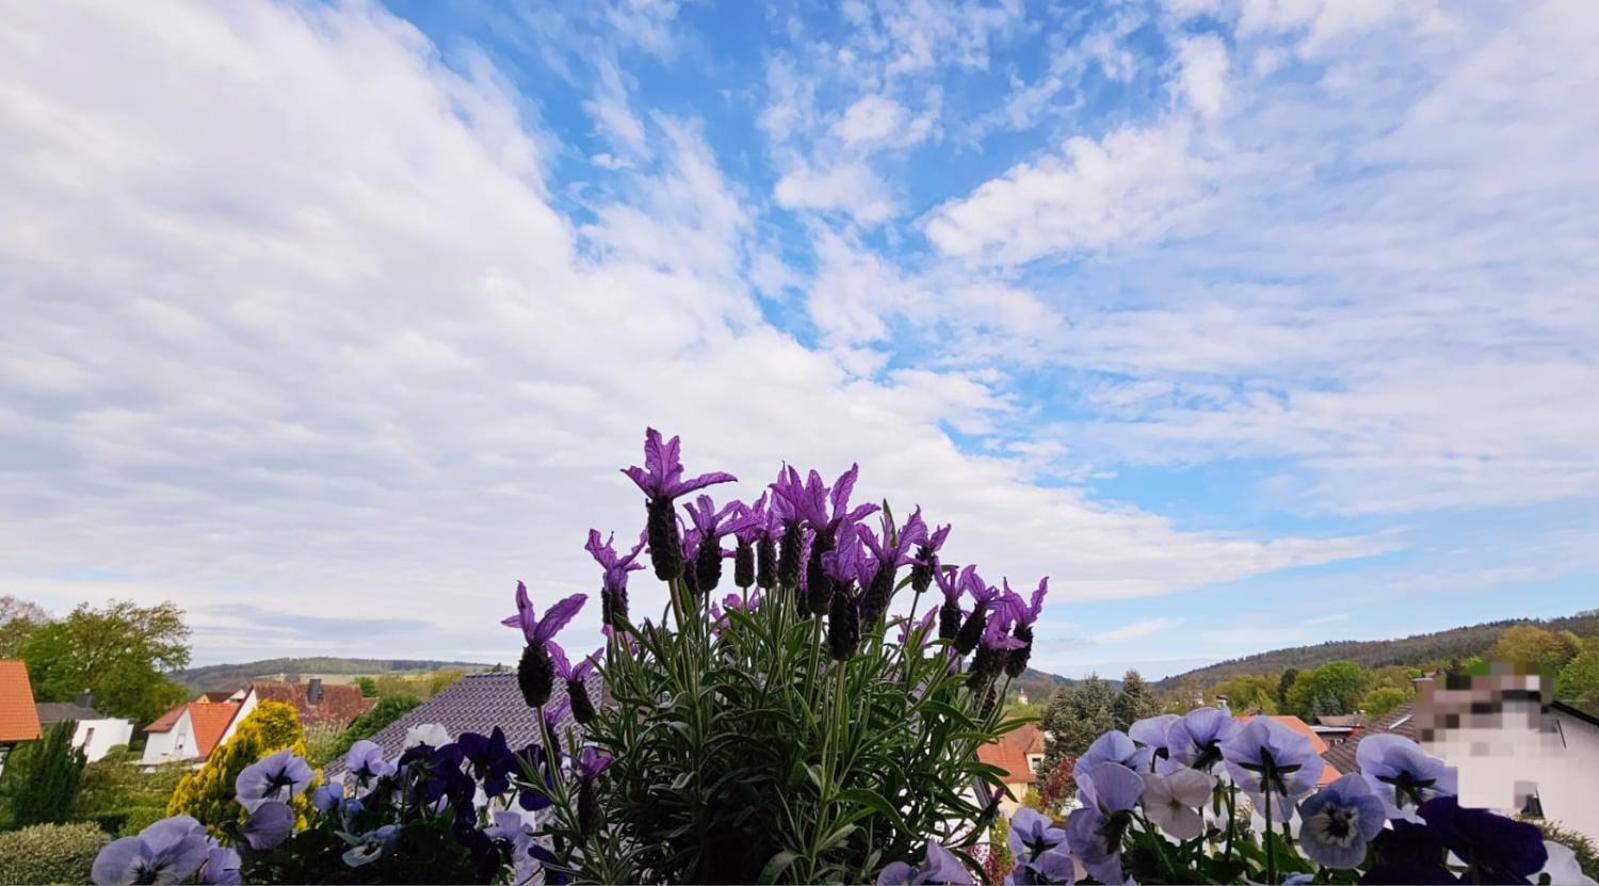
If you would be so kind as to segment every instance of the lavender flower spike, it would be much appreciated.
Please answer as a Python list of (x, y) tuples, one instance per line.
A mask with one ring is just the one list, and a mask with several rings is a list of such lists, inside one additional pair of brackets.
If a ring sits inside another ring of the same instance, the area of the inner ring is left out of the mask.
[(624, 557), (619, 557), (613, 546), (614, 533), (602, 543), (599, 531), (590, 528), (586, 548), (603, 570), (601, 594), (602, 610), (602, 624), (618, 628), (628, 617), (627, 577), (629, 572), (643, 570), (643, 566), (634, 561), (646, 544), (646, 534), (641, 532), (637, 545)]
[(1006, 662), (1006, 674), (1013, 678), (1018, 677), (1027, 669), (1034, 640), (1033, 625), (1040, 616), (1049, 581), (1047, 576), (1040, 580), (1029, 601), (1024, 603), (1020, 596), (1011, 591), (1007, 581), (1002, 581), (1015, 623), (1013, 635), (1020, 645), (1011, 652)]
[(572, 595), (551, 605), (542, 619), (538, 618), (524, 584), (519, 581), (516, 596), (518, 614), (505, 619), (502, 623), (511, 627), (521, 627), (527, 644), (518, 666), (518, 684), (529, 707), (540, 707), (547, 702), (553, 689), (554, 667), (547, 647), (554, 637), (581, 609), (587, 598), (585, 594)]
[(622, 470), (647, 496), (647, 529), (651, 559), (657, 576), (661, 581), (673, 581), (682, 575), (683, 561), (673, 504), (675, 498), (713, 484), (737, 480), (733, 475), (723, 472), (712, 472), (687, 480), (682, 479), (683, 469), (680, 459), (680, 438), (674, 437), (663, 445), (660, 433), (651, 427), (646, 430), (644, 469), (635, 466)]

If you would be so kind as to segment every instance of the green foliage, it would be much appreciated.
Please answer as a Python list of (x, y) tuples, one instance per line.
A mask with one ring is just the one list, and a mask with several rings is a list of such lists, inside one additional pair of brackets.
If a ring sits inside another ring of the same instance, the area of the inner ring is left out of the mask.
[(1489, 660), (1513, 662), (1528, 668), (1557, 672), (1578, 655), (1582, 644), (1577, 635), (1568, 630), (1554, 631), (1530, 625), (1520, 625), (1506, 629), (1487, 653)]
[(1217, 684), (1206, 694), (1210, 700), (1218, 700), (1220, 696), (1226, 696), (1231, 709), (1240, 714), (1248, 713), (1257, 710), (1269, 715), (1279, 713), (1275, 698), (1280, 680), (1266, 675), (1240, 675)]
[(69, 819), (79, 788), (85, 764), (84, 752), (72, 743), (77, 724), (72, 721), (63, 721), (52, 725), (42, 738), (36, 751), (30, 756), (25, 777), (21, 779), (11, 804), (13, 826), (20, 827), (37, 824), (60, 824)]
[(376, 682), (371, 676), (361, 676), (356, 678), (353, 682), (360, 690), (363, 697), (376, 697), (378, 694), (378, 687)]
[(1320, 716), (1350, 713), (1358, 709), (1358, 702), (1364, 690), (1364, 671), (1355, 662), (1341, 661), (1323, 665), (1308, 673), (1301, 672), (1288, 690), (1289, 712), (1307, 720)]
[(163, 673), (184, 667), (189, 659), (188, 634), (181, 609), (170, 602), (144, 608), (130, 601), (113, 601), (100, 610), (83, 603), (63, 620), (44, 624), (27, 633), (15, 652), (26, 661), (37, 701), (69, 701), (85, 690), (94, 692), (96, 708), (105, 715), (148, 721), (187, 696), (187, 690), (164, 677)]
[(138, 834), (151, 824), (166, 817), (165, 807), (153, 806), (133, 806), (122, 810), (120, 823), (117, 832), (119, 836), (133, 836)]
[(960, 789), (980, 779), (1000, 790), (999, 770), (976, 759), (974, 749), (1024, 721), (1002, 720), (999, 705), (985, 713), (986, 686), (968, 689), (968, 675), (950, 670), (944, 643), (918, 628), (904, 646), (883, 639), (898, 636), (898, 618), (865, 631), (857, 650), (842, 660), (831, 659), (820, 619), (797, 617), (792, 587), (775, 590), (753, 614), (734, 608), (717, 634), (707, 631), (706, 600), (688, 594), (674, 587), (675, 631), (658, 623), (624, 629), (639, 642), (637, 654), (615, 638), (607, 651), (606, 678), (612, 700), (586, 728), (590, 739), (616, 760), (597, 783), (597, 801), (614, 837), (588, 841), (565, 796), (553, 804), (556, 839), (584, 846), (577, 879), (605, 882), (868, 882), (889, 862), (919, 860), (931, 835), (967, 852), (988, 830), (982, 806)]
[(102, 759), (89, 763), (85, 768), (72, 818), (81, 821), (98, 821), (109, 830), (126, 836), (135, 817), (143, 818), (146, 824), (155, 819), (138, 812), (142, 810), (154, 810), (156, 819), (162, 817), (177, 784), (189, 770), (185, 763), (162, 764), (146, 774), (138, 764), (140, 755), (125, 746), (119, 746), (110, 750)]
[(1580, 653), (1573, 658), (1561, 669), (1556, 684), (1555, 694), (1557, 698), (1591, 710), (1599, 708), (1599, 638), (1591, 638), (1585, 642)]
[(1010, 829), (1009, 818), (1000, 815), (995, 821), (988, 834), (989, 851), (984, 866), (984, 871), (990, 886), (1000, 886), (1014, 867), (1014, 859), (1008, 844)]
[[(167, 815), (189, 815), (203, 824), (217, 837), (224, 837), (223, 826), (229, 822), (244, 822), (245, 810), (235, 801), (235, 783), (239, 774), (249, 765), (278, 750), (290, 748), (303, 757), (306, 752), (304, 737), (294, 707), (280, 702), (262, 701), (240, 724), (234, 735), (226, 742), (213, 750), (203, 766), (187, 775), (178, 784), (167, 806)], [(303, 795), (294, 802), (301, 805), (306, 801)]]
[(356, 719), (343, 731), (338, 740), (329, 750), (328, 760), (336, 759), (346, 753), (355, 742), (370, 737), (397, 720), (422, 702), (414, 695), (390, 695), (380, 697), (374, 707)]
[(33, 631), (50, 621), (48, 613), (36, 604), (10, 595), (0, 596), (0, 659), (17, 658), (22, 644)]
[(1045, 711), (1039, 728), (1055, 737), (1047, 743), (1045, 758), (1037, 768), (1037, 774), (1041, 777), (1049, 772), (1058, 760), (1081, 755), (1096, 738), (1115, 727), (1113, 710), (1117, 694), (1106, 681), (1092, 675), (1075, 686), (1057, 694)]
[(1399, 705), (1411, 699), (1415, 693), (1390, 686), (1380, 686), (1366, 693), (1361, 702), (1361, 707), (1370, 717), (1381, 717)]
[(1288, 709), (1287, 694), (1298, 676), (1299, 670), (1293, 667), (1289, 667), (1283, 671), (1279, 679), (1274, 698), (1278, 710)]
[(400, 660), (330, 657), (304, 657), (267, 659), (244, 663), (209, 665), (191, 668), (178, 674), (178, 680), (196, 692), (212, 690), (230, 690), (257, 680), (292, 675), (320, 675), (324, 677), (345, 676), (375, 678), (385, 674), (408, 675), (425, 675), (434, 671), (451, 670), (475, 672), (487, 669), (486, 665), (467, 662), (434, 660)]
[(88, 883), (95, 856), (111, 838), (93, 823), (79, 822), (68, 824), (40, 824), (0, 834), (0, 884)]
[(332, 724), (318, 724), (305, 729), (306, 760), (313, 768), (321, 768), (341, 754), (349, 746), (343, 745), (344, 729)]
[(1117, 729), (1127, 730), (1133, 722), (1155, 714), (1159, 707), (1153, 692), (1147, 685), (1136, 670), (1128, 670), (1124, 676), (1121, 688), (1112, 705), (1112, 716)]

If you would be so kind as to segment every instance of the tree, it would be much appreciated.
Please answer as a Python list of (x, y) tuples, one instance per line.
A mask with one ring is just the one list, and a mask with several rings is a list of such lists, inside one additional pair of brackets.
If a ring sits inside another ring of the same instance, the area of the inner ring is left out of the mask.
[(60, 824), (68, 820), (77, 796), (86, 760), (84, 752), (72, 743), (77, 724), (73, 721), (60, 721), (52, 726), (44, 736), (37, 753), (32, 756), (30, 767), (13, 800), (13, 824), (17, 827), (39, 824)]
[(1050, 737), (1046, 744), (1046, 753), (1036, 770), (1038, 777), (1044, 777), (1060, 759), (1080, 756), (1100, 735), (1115, 728), (1113, 710), (1116, 694), (1107, 682), (1094, 675), (1058, 693), (1046, 708), (1041, 723), (1042, 728)]
[(1115, 728), (1126, 731), (1133, 722), (1154, 715), (1157, 711), (1158, 705), (1153, 693), (1136, 670), (1129, 669), (1124, 676), (1122, 686), (1113, 703), (1112, 712)]
[(1326, 664), (1309, 673), (1301, 672), (1288, 692), (1289, 711), (1306, 719), (1319, 716), (1348, 713), (1356, 709), (1365, 688), (1365, 675), (1360, 666), (1352, 662), (1343, 661)]
[(1584, 645), (1582, 651), (1562, 668), (1556, 682), (1555, 697), (1589, 709), (1599, 709), (1599, 638), (1590, 638)]
[(1577, 656), (1581, 648), (1581, 640), (1569, 630), (1556, 632), (1530, 625), (1518, 625), (1506, 629), (1490, 649), (1487, 657), (1491, 660), (1511, 662), (1527, 668), (1557, 671)]
[(144, 608), (130, 601), (113, 601), (100, 610), (81, 604), (65, 619), (36, 627), (22, 642), (17, 655), (26, 661), (38, 701), (69, 701), (85, 690), (94, 692), (97, 711), (148, 722), (187, 695), (187, 691), (163, 675), (187, 666), (190, 657), (183, 611), (171, 602)]
[(1257, 710), (1269, 715), (1279, 712), (1275, 700), (1275, 694), (1278, 681), (1266, 675), (1241, 675), (1222, 682), (1213, 687), (1209, 695), (1212, 699), (1223, 695), (1227, 696), (1230, 708), (1236, 712), (1242, 714)]
[(1289, 667), (1283, 671), (1279, 679), (1275, 697), (1278, 710), (1285, 710), (1289, 707), (1288, 700), (1288, 692), (1300, 672), (1297, 668)]
[(329, 752), (328, 759), (332, 760), (344, 755), (355, 742), (372, 736), (385, 727), (396, 721), (406, 713), (420, 705), (420, 700), (414, 695), (387, 695), (379, 698), (374, 707), (358, 717), (345, 729), (339, 740)]
[(1379, 686), (1366, 693), (1361, 702), (1361, 707), (1370, 717), (1381, 717), (1399, 705), (1409, 700), (1414, 693), (1391, 686)]
[(354, 679), (354, 684), (360, 689), (362, 696), (368, 698), (377, 696), (379, 694), (377, 682), (371, 676), (359, 676)]
[(48, 613), (36, 604), (10, 595), (0, 596), (0, 658), (15, 658), (24, 641), (39, 627), (51, 621)]
[[(294, 707), (282, 702), (262, 701), (242, 722), (232, 738), (214, 750), (201, 768), (184, 777), (175, 790), (167, 807), (167, 815), (189, 815), (205, 825), (214, 836), (223, 837), (223, 826), (229, 822), (244, 822), (245, 810), (235, 799), (235, 781), (245, 768), (272, 753), (285, 748), (292, 748), (295, 754), (302, 756), (306, 754), (304, 737)], [(303, 794), (295, 802), (302, 805), (306, 799)]]

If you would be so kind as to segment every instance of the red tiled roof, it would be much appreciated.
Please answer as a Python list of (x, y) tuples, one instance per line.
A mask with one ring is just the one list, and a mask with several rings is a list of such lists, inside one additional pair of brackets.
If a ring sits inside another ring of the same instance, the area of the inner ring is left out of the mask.
[(193, 727), (198, 755), (202, 758), (206, 758), (219, 742), (240, 707), (238, 704), (220, 703), (204, 703), (196, 702), (187, 705)]
[(0, 660), (0, 742), (14, 742), (36, 740), (42, 735), (34, 699), (25, 663), (20, 660)]
[(979, 746), (977, 753), (980, 761), (1001, 768), (1006, 774), (1003, 779), (1007, 783), (1024, 782), (1030, 784), (1037, 779), (1027, 759), (1028, 754), (1041, 754), (1045, 752), (1044, 738), (1036, 723), (1030, 723), (1001, 736), (996, 742)]
[[(1278, 723), (1307, 738), (1315, 751), (1323, 756), (1329, 751), (1329, 747), (1324, 739), (1302, 720), (1296, 716), (1288, 715), (1265, 715)], [(1326, 785), (1337, 779), (1341, 773), (1331, 766), (1325, 766), (1318, 782), (1318, 786)], [(1237, 718), (1245, 722), (1251, 720), (1254, 716), (1242, 716)]]
[(147, 733), (156, 733), (169, 731), (176, 723), (189, 703), (180, 703), (164, 713), (145, 728)]
[(1359, 742), (1367, 735), (1382, 732), (1387, 732), (1414, 739), (1413, 704), (1408, 702), (1398, 706), (1368, 727), (1356, 730), (1344, 741), (1331, 747), (1322, 753), (1324, 760), (1341, 773), (1346, 774), (1358, 771), (1356, 759)]
[(296, 683), (257, 682), (250, 685), (260, 699), (286, 703), (295, 708), (302, 726), (325, 725), (344, 727), (374, 706), (376, 699), (362, 697), (359, 687), (349, 684), (322, 684), (320, 699), (314, 705), (309, 699), (309, 683)]

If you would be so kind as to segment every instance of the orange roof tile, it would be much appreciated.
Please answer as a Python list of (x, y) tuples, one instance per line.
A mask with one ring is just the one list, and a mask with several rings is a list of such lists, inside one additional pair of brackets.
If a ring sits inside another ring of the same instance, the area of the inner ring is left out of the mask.
[(31, 685), (25, 663), (20, 660), (0, 660), (0, 742), (13, 742), (35, 740), (42, 736)]
[(201, 758), (207, 757), (219, 742), (240, 707), (238, 704), (220, 703), (191, 703), (187, 706), (195, 734), (196, 748)]
[(155, 733), (169, 731), (176, 723), (187, 706), (187, 703), (180, 703), (164, 713), (145, 728), (146, 732)]
[[(1309, 739), (1313, 749), (1319, 754), (1327, 753), (1328, 746), (1323, 738), (1306, 723), (1295, 715), (1265, 715), (1276, 722)], [(1324, 769), (1318, 781), (1318, 786), (1329, 784), (1341, 775), (1335, 768), (1324, 764)], [(1251, 720), (1254, 716), (1247, 715), (1237, 718), (1245, 722)]]
[(1036, 780), (1035, 775), (1027, 760), (1028, 754), (1044, 754), (1044, 738), (1036, 723), (1029, 723), (1002, 736), (995, 742), (979, 746), (977, 753), (981, 762), (996, 766), (1006, 773), (1004, 781), (1008, 783), (1024, 782), (1030, 784)]

